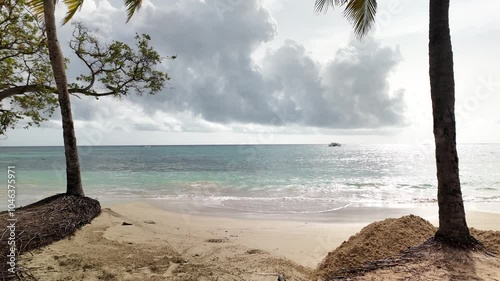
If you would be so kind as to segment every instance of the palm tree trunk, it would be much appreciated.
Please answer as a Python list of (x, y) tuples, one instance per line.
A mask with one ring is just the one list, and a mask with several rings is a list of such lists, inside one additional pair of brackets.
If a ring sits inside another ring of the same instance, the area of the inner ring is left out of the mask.
[(44, 10), (45, 24), (48, 43), (49, 54), (57, 89), (58, 96), (62, 119), (66, 164), (67, 188), (67, 194), (79, 195), (83, 196), (84, 194), (81, 182), (80, 167), (72, 115), (70, 99), (63, 55), (58, 41), (57, 34), (55, 16), (55, 0), (44, 0)]
[(439, 228), (435, 236), (437, 240), (450, 244), (467, 246), (475, 241), (470, 235), (466, 221), (459, 177), (459, 164), (456, 146), (456, 133), (454, 107), (455, 103), (455, 87), (453, 65), (453, 56), (449, 24), (449, 8), (450, 0), (430, 0), (429, 55), (430, 63), (431, 99), (432, 97), (436, 161), (438, 185)]

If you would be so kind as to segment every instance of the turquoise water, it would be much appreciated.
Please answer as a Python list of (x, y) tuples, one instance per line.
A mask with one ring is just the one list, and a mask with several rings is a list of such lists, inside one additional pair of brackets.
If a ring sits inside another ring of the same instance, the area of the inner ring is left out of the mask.
[[(84, 189), (87, 195), (103, 201), (146, 198), (153, 199), (199, 200), (241, 210), (300, 213), (321, 212), (352, 205), (401, 204), (435, 201), (436, 193), (435, 166), (432, 146), (402, 145), (347, 145), (332, 148), (325, 145), (277, 145), (235, 146), (122, 146), (80, 147), (80, 155)], [(65, 192), (64, 152), (62, 147), (0, 147), (0, 163), (5, 169), (0, 178), (5, 185), (0, 200), (6, 201), (6, 183), (7, 165), (16, 165), (18, 204), (26, 204), (56, 193)], [(462, 187), (466, 202), (500, 202), (500, 145), (460, 145), (459, 149)]]

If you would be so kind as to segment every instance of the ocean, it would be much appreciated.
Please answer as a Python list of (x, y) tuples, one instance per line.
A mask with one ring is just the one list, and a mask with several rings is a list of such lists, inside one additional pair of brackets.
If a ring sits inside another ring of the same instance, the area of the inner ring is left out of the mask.
[[(314, 213), (330, 211), (350, 206), (388, 206), (434, 202), (437, 194), (433, 145), (353, 145), (346, 144), (339, 147), (329, 147), (325, 145), (232, 145), (200, 146), (101, 146), (79, 147), (84, 190), (87, 195), (103, 202), (144, 199), (163, 200), (194, 200), (236, 210), (269, 213)], [(0, 160), (3, 171), (0, 179), (5, 183), (0, 196), (0, 202), (7, 202), (7, 166), (15, 166), (16, 177), (17, 205), (25, 205), (56, 193), (65, 192), (64, 147), (0, 147)], [(466, 144), (458, 146), (462, 187), (465, 202), (473, 204), (491, 203), (500, 207), (500, 144)]]

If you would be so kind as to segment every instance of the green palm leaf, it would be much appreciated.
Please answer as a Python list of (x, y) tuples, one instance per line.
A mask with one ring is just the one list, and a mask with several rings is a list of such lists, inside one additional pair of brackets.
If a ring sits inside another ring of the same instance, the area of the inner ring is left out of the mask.
[(358, 37), (362, 37), (367, 34), (372, 27), (375, 21), (375, 16), (377, 9), (377, 4), (376, 0), (351, 0), (347, 5), (344, 11), (344, 14), (349, 21), (353, 24), (355, 33)]
[(29, 0), (29, 6), (31, 7), (33, 14), (39, 18), (41, 20), (43, 19), (44, 15), (44, 7), (43, 0)]
[[(63, 0), (63, 1), (66, 5), (68, 9), (67, 13), (63, 21), (65, 25), (74, 15), (81, 7), (83, 4), (84, 0)], [(41, 19), (43, 19), (44, 15), (44, 3), (43, 5), (44, 0), (29, 0), (29, 4), (31, 7), (34, 14)]]
[[(71, 19), (78, 10), (80, 10), (85, 0), (63, 0), (68, 9), (68, 10), (64, 19), (63, 22), (65, 25)], [(127, 23), (134, 14), (136, 10), (140, 8), (142, 4), (142, 0), (123, 0), (127, 10)], [(43, 0), (29, 0), (30, 5), (35, 15), (43, 19), (43, 10), (44, 12), (43, 4)]]
[(126, 7), (127, 11), (127, 22), (129, 21), (134, 14), (134, 12), (140, 8), (142, 4), (142, 0), (124, 0), (124, 3)]
[(375, 17), (377, 9), (377, 0), (316, 0), (315, 5), (315, 12), (327, 12), (328, 8), (338, 6), (343, 6), (347, 4), (344, 11), (344, 15), (351, 23), (353, 25), (355, 34), (359, 37), (362, 37), (367, 34), (370, 29), (372, 28), (375, 21)]
[(326, 13), (331, 5), (332, 9), (333, 8), (336, 6), (341, 6), (345, 4), (349, 0), (316, 0), (315, 5), (315, 10), (317, 13), (324, 12)]
[(66, 24), (74, 15), (77, 11), (81, 9), (81, 7), (83, 4), (84, 0), (63, 0), (63, 1), (66, 5), (68, 9), (68, 10), (65, 17), (63, 21), (63, 24)]

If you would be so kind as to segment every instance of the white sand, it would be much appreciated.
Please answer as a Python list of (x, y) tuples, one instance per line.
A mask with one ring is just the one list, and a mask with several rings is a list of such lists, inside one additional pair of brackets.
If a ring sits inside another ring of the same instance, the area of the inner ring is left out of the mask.
[[(362, 218), (353, 222), (328, 222), (327, 215), (321, 215), (317, 220), (299, 216), (284, 221), (278, 216), (264, 216), (266, 219), (250, 218), (242, 214), (236, 216), (233, 211), (224, 216), (222, 211), (218, 209), (218, 215), (203, 215), (198, 211), (196, 215), (185, 213), (177, 213), (158, 208), (144, 201), (109, 205), (111, 209), (104, 209), (103, 214), (76, 234), (74, 238), (61, 241), (22, 257), (21, 262), (32, 271), (39, 280), (105, 280), (276, 280), (277, 273), (284, 273), (290, 277), (286, 280), (310, 280), (308, 276), (321, 260), (330, 252), (367, 224)], [(469, 226), (481, 229), (500, 230), (500, 214), (469, 211), (468, 216)], [(359, 218), (360, 213), (373, 213), (373, 210), (362, 210), (353, 207), (350, 216)], [(395, 210), (378, 208), (379, 216), (391, 216)], [(437, 214), (425, 217), (436, 225)], [(343, 211), (343, 218), (349, 217), (349, 211)], [(129, 226), (121, 225), (124, 221), (133, 224)], [(339, 218), (332, 221), (345, 221)]]

